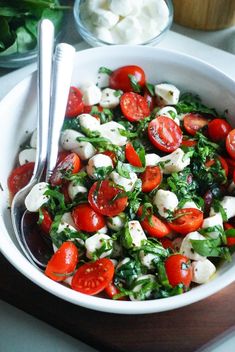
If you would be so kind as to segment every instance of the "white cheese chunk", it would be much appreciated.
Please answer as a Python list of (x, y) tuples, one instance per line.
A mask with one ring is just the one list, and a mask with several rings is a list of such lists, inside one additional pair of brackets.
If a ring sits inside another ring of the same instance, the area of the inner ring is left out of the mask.
[(178, 205), (178, 200), (177, 196), (172, 192), (167, 190), (163, 190), (161, 189), (157, 191), (153, 199), (153, 202), (154, 204), (157, 208), (159, 213), (162, 217), (167, 218), (169, 215), (169, 211), (172, 212), (175, 210)]
[(109, 156), (102, 154), (97, 154), (90, 158), (89, 160), (86, 169), (87, 173), (91, 179), (92, 178), (95, 179), (99, 179), (100, 177), (98, 173), (99, 169), (102, 168), (109, 169), (111, 168), (112, 170), (113, 166), (112, 160)]
[(112, 241), (111, 237), (105, 234), (98, 233), (86, 239), (85, 243), (86, 253), (87, 258), (92, 259), (94, 255), (97, 255), (97, 251), (102, 248), (104, 247), (104, 251), (99, 255), (99, 258), (103, 258), (109, 256), (112, 252)]
[(115, 14), (119, 16), (125, 17), (129, 15), (134, 9), (136, 0), (110, 0), (109, 3), (109, 7), (111, 11)]
[(75, 182), (70, 182), (68, 186), (68, 194), (71, 200), (74, 200), (77, 195), (79, 194), (83, 194), (88, 192), (88, 189), (82, 185), (80, 185)]
[(100, 106), (103, 106), (101, 107), (110, 109), (114, 108), (119, 105), (120, 100), (120, 96), (118, 94), (117, 96), (117, 91), (113, 89), (107, 88), (102, 91), (102, 94), (100, 102)]
[(49, 197), (43, 194), (48, 190), (49, 184), (45, 182), (40, 182), (35, 185), (28, 194), (25, 199), (25, 205), (28, 211), (33, 212), (37, 212), (42, 206), (44, 204), (49, 200)]
[(112, 181), (119, 186), (123, 187), (123, 189), (127, 192), (132, 191), (134, 188), (135, 183), (137, 179), (137, 175), (133, 172), (129, 172), (130, 178), (126, 178), (122, 176), (119, 175), (116, 171), (112, 171), (109, 176)]
[(73, 220), (72, 216), (70, 212), (66, 212), (66, 214), (65, 212), (61, 218), (61, 222), (67, 223), (73, 227), (74, 228), (76, 228), (76, 226)]
[(157, 116), (166, 116), (172, 119), (179, 125), (180, 125), (180, 121), (178, 117), (177, 116), (177, 112), (175, 108), (171, 106), (166, 106), (162, 108), (157, 112)]
[(85, 113), (78, 116), (79, 123), (83, 132), (86, 134), (87, 129), (90, 132), (99, 131), (100, 125), (100, 121), (93, 116), (89, 114), (85, 114)]
[[(90, 30), (95, 34), (95, 36), (104, 42), (112, 44), (115, 42), (112, 34), (110, 30), (104, 27), (96, 27), (92, 26)], [(104, 79), (104, 84), (101, 79), (99, 83), (99, 80), (97, 86), (100, 88), (107, 87), (109, 83), (109, 81), (107, 85), (105, 82), (105, 80)]]
[[(223, 230), (223, 221), (222, 217), (220, 213), (217, 213), (214, 215), (204, 219), (202, 224), (202, 228), (205, 229), (210, 228), (208, 227), (220, 226)], [(217, 231), (211, 231), (213, 232), (208, 232), (207, 235), (211, 238), (217, 238), (219, 236), (219, 232)]]
[(142, 29), (138, 20), (135, 16), (127, 16), (119, 21), (115, 27), (111, 30), (111, 33), (114, 37), (116, 42), (120, 44), (123, 43), (136, 44), (140, 41), (141, 33)]
[(125, 127), (118, 123), (114, 121), (110, 121), (110, 122), (105, 123), (100, 126), (100, 135), (105, 138), (109, 140), (112, 144), (119, 146), (124, 146), (127, 142), (127, 137), (121, 135), (119, 131), (121, 129), (125, 130)]
[(153, 0), (147, 0), (149, 1), (145, 1), (142, 11), (151, 18), (153, 18), (158, 24), (159, 22), (159, 21), (163, 19), (166, 23), (167, 22), (169, 15), (169, 10), (167, 5), (165, 1), (163, 0), (157, 0), (159, 1)]
[[(67, 216), (63, 218), (62, 216), (61, 221), (61, 222), (58, 227), (57, 232), (58, 233), (65, 231), (69, 232), (68, 231), (73, 233), (77, 232), (77, 229), (71, 224), (66, 221), (63, 220), (67, 217), (67, 218), (70, 222), (69, 215), (67, 215)], [(74, 237), (71, 241), (73, 241), (75, 240), (83, 246), (84, 246), (84, 240), (78, 237)], [(73, 223), (73, 220), (72, 221)]]
[(164, 174), (170, 174), (174, 172), (179, 172), (181, 171), (190, 164), (190, 158), (185, 158), (187, 159), (183, 160), (185, 154), (183, 150), (181, 148), (177, 148), (175, 151), (161, 158), (160, 161), (162, 164), (162, 169)]
[(201, 260), (192, 262), (192, 281), (196, 283), (201, 284), (208, 282), (208, 281), (216, 271), (216, 267), (215, 266), (210, 260), (206, 259), (205, 260)]
[(36, 158), (36, 149), (34, 148), (27, 148), (29, 149), (25, 149), (20, 152), (18, 157), (20, 166), (30, 162), (35, 162)]
[(132, 245), (134, 247), (141, 247), (143, 241), (147, 239), (144, 231), (141, 226), (140, 222), (136, 220), (133, 220), (128, 222), (128, 228), (131, 239)]
[(179, 99), (180, 92), (178, 88), (171, 84), (166, 83), (163, 83), (155, 85), (155, 94), (162, 99), (165, 104), (168, 105), (175, 105), (178, 103)]
[(101, 9), (96, 9), (98, 10), (94, 10), (91, 16), (91, 19), (94, 25), (98, 27), (104, 27), (108, 29), (109, 29), (113, 27), (117, 24), (119, 20), (119, 16), (114, 13), (110, 11)]
[(107, 224), (108, 228), (109, 228), (114, 231), (118, 231), (123, 228), (123, 227), (125, 223), (125, 219), (126, 217), (124, 213), (120, 213), (119, 215), (112, 217), (108, 217), (107, 220)]
[(95, 155), (96, 151), (92, 144), (89, 142), (79, 142), (78, 139), (79, 137), (83, 137), (85, 136), (81, 133), (71, 129), (65, 129), (61, 134), (60, 143), (63, 149), (65, 150), (69, 150), (75, 152), (82, 160), (86, 160), (90, 158), (94, 155)]
[(30, 139), (30, 144), (31, 148), (37, 148), (37, 129), (35, 129), (32, 134), (31, 138)]
[[(105, 88), (109, 86), (109, 81), (110, 75), (108, 73), (100, 72), (99, 74), (98, 72), (97, 80), (97, 84), (99, 88)], [(100, 38), (101, 40), (103, 39), (101, 38)], [(109, 30), (108, 32), (110, 33)], [(105, 41), (107, 41), (106, 39)]]
[(192, 246), (191, 240), (205, 240), (205, 237), (200, 234), (199, 232), (195, 231), (186, 235), (183, 239), (180, 249), (180, 253), (184, 255), (188, 258), (192, 260), (203, 260), (207, 258), (202, 256), (201, 255), (194, 251), (193, 247)]
[[(143, 295), (142, 288), (143, 286), (145, 281), (152, 282), (156, 282), (156, 278), (154, 275), (150, 274), (145, 274), (147, 275), (140, 275), (135, 281), (134, 287), (132, 291), (133, 293), (129, 295), (129, 297), (131, 301), (135, 301), (144, 300), (150, 297), (152, 292), (150, 287), (149, 291), (145, 291)], [(139, 283), (140, 282), (142, 283)]]
[(187, 201), (182, 207), (182, 209), (191, 208), (192, 208), (196, 209), (201, 210), (201, 208), (197, 206), (195, 202), (193, 201)]
[(155, 166), (160, 162), (161, 158), (160, 156), (154, 153), (150, 153), (145, 155), (145, 160), (146, 166)]
[[(231, 196), (225, 196), (220, 202), (221, 207), (223, 208), (225, 212), (228, 219), (229, 219), (235, 216), (235, 197)], [(210, 216), (211, 215), (215, 214), (215, 212), (213, 208), (212, 208), (210, 212)]]
[(142, 264), (142, 265), (149, 269), (153, 269), (154, 268), (153, 261), (154, 259), (158, 259), (156, 255), (152, 253), (149, 253), (145, 254), (145, 253), (142, 249), (139, 254), (140, 260)]
[(93, 84), (81, 89), (83, 94), (83, 100), (84, 104), (89, 106), (94, 105), (99, 103), (101, 98), (101, 91), (99, 87), (98, 87), (94, 84)]

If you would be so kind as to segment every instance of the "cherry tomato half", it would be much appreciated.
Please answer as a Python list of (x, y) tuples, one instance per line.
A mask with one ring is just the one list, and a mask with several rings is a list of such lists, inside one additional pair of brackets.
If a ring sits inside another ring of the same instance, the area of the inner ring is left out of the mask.
[(125, 155), (128, 162), (132, 165), (136, 167), (142, 167), (142, 164), (138, 154), (135, 150), (132, 144), (130, 142), (126, 144), (125, 149)]
[(138, 66), (134, 65), (130, 65), (128, 66), (124, 66), (114, 70), (110, 76), (109, 83), (110, 88), (117, 90), (121, 90), (124, 92), (128, 92), (133, 91), (133, 89), (129, 75), (133, 76), (140, 87), (144, 87), (146, 82), (145, 74), (143, 70), (143, 69)]
[(151, 142), (155, 147), (165, 152), (172, 152), (176, 150), (181, 144), (182, 140), (182, 132), (180, 128), (173, 119), (169, 118), (165, 116), (159, 116), (151, 121), (149, 124), (148, 129), (148, 135)]
[(231, 158), (235, 159), (235, 129), (231, 130), (228, 134), (226, 138), (226, 148), (228, 153), (231, 157)]
[(73, 273), (76, 267), (78, 260), (78, 250), (74, 243), (70, 241), (66, 242), (64, 242), (61, 246), (54, 254), (49, 261), (46, 268), (45, 273), (50, 278), (55, 281), (61, 281), (65, 280), (68, 275), (69, 274)]
[(200, 227), (201, 227), (203, 220), (203, 212), (197, 209), (193, 208), (187, 208), (183, 209), (178, 209), (174, 214), (176, 218), (176, 219), (169, 223), (169, 227), (173, 230), (180, 234), (185, 235), (193, 231), (195, 231)]
[(72, 213), (72, 217), (77, 229), (82, 231), (91, 232), (95, 232), (99, 230), (103, 227), (105, 226), (105, 220), (103, 216), (95, 211), (88, 203), (83, 203), (78, 205), (73, 209)]
[(188, 258), (180, 254), (173, 254), (166, 259), (165, 263), (165, 267), (167, 275), (169, 282), (173, 287), (178, 285), (179, 284), (183, 284), (185, 287), (189, 287), (192, 280), (192, 268), (190, 262)]
[(226, 138), (228, 134), (232, 129), (231, 125), (225, 120), (224, 119), (216, 118), (209, 122), (208, 127), (208, 133), (211, 140), (215, 142), (218, 142), (225, 139)]
[(80, 170), (81, 164), (79, 156), (75, 153), (71, 153), (65, 157), (54, 169), (50, 179), (50, 182), (52, 186), (56, 186), (61, 185), (63, 181), (64, 173), (69, 171), (73, 174), (78, 172)]
[[(104, 289), (104, 291), (109, 298), (113, 299), (115, 295), (120, 294), (120, 290), (115, 286), (113, 282), (110, 282)], [(118, 298), (118, 300), (124, 300), (125, 298), (126, 297), (122, 297)]]
[[(151, 218), (151, 220), (147, 217), (140, 221), (142, 227), (149, 235), (151, 237), (161, 238), (167, 235), (171, 232), (171, 230), (168, 226), (168, 224), (164, 223), (164, 222), (154, 215), (152, 215)], [(142, 215), (142, 205), (138, 210), (137, 214), (140, 218)]]
[(136, 93), (132, 92), (127, 92), (129, 93), (124, 93), (121, 97), (120, 102), (120, 106), (123, 114), (126, 118), (128, 120), (132, 122), (135, 122), (143, 119), (149, 116), (150, 114), (150, 110), (147, 102), (144, 98), (144, 97)]
[(116, 216), (126, 208), (128, 199), (124, 193), (122, 197), (123, 191), (115, 186), (108, 180), (104, 180), (100, 182), (95, 182), (90, 189), (88, 196), (88, 200), (93, 209), (99, 213), (106, 216)]
[(198, 131), (207, 125), (208, 125), (209, 121), (209, 120), (200, 114), (196, 113), (189, 113), (184, 116), (183, 123), (185, 129), (189, 134), (194, 136)]
[(66, 117), (70, 118), (75, 117), (80, 114), (83, 113), (84, 108), (84, 104), (82, 99), (82, 95), (81, 91), (77, 88), (75, 87), (70, 87), (70, 88), (67, 105), (66, 110), (66, 114), (65, 112)]
[(17, 192), (28, 184), (33, 174), (34, 167), (34, 163), (30, 162), (20, 166), (14, 169), (11, 173), (8, 178), (8, 186), (9, 192), (14, 196)]
[(107, 258), (101, 258), (94, 262), (86, 263), (79, 267), (72, 280), (71, 287), (75, 290), (82, 293), (90, 295), (94, 295), (104, 290), (104, 289), (112, 280), (114, 273), (114, 266), (111, 260)]
[(142, 191), (145, 192), (149, 192), (151, 191), (161, 184), (162, 180), (162, 172), (159, 166), (147, 166), (145, 170), (141, 175), (140, 178), (142, 182)]
[(187, 147), (192, 147), (196, 146), (197, 142), (197, 141), (189, 139), (185, 139), (183, 138), (181, 145)]

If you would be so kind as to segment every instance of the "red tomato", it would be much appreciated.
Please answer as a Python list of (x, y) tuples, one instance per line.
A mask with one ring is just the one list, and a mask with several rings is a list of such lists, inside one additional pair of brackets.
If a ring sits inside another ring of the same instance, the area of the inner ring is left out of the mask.
[(181, 145), (181, 146), (190, 147), (194, 147), (197, 143), (197, 141), (188, 139), (183, 139)]
[(202, 114), (194, 113), (189, 113), (185, 115), (184, 118), (183, 122), (185, 130), (191, 135), (194, 135), (201, 129), (209, 123), (208, 119), (201, 115)]
[(151, 142), (155, 147), (165, 152), (172, 152), (176, 150), (181, 144), (182, 140), (182, 132), (180, 128), (175, 122), (174, 120), (165, 116), (159, 116), (150, 122), (148, 128), (148, 135)]
[(48, 277), (55, 281), (62, 281), (66, 279), (66, 277), (74, 271), (78, 262), (78, 250), (74, 243), (70, 241), (66, 242), (64, 242), (61, 246), (54, 254), (49, 261), (46, 268), (45, 273)]
[(57, 162), (56, 165), (57, 165), (68, 156), (71, 152), (67, 151), (60, 151), (58, 154), (57, 158)]
[(224, 119), (216, 118), (209, 122), (208, 127), (208, 133), (211, 140), (215, 142), (218, 142), (225, 139), (226, 138), (228, 134), (232, 129), (231, 125), (225, 120)]
[(82, 98), (82, 94), (80, 90), (78, 88), (74, 87), (70, 87), (66, 111), (65, 115), (70, 118), (75, 117), (80, 114), (83, 113), (84, 109), (84, 104)]
[(124, 66), (114, 70), (110, 76), (109, 83), (110, 88), (117, 90), (121, 90), (125, 92), (129, 92), (134, 90), (133, 89), (129, 75), (134, 76), (136, 81), (140, 87), (144, 87), (146, 82), (144, 70), (138, 66), (134, 65), (130, 65), (128, 66)]
[[(109, 298), (113, 299), (115, 295), (119, 294), (120, 292), (120, 290), (115, 286), (113, 282), (110, 282), (104, 289), (104, 291), (107, 295)], [(118, 298), (118, 300), (122, 300), (126, 298), (123, 297), (119, 297), (121, 298)]]
[[(224, 170), (225, 171), (225, 175), (228, 176), (228, 172), (229, 170), (228, 165), (225, 159), (220, 156), (218, 156), (218, 160), (220, 161), (221, 166)], [(210, 160), (205, 163), (205, 166), (208, 168), (215, 164), (215, 160), (213, 159)]]
[(127, 92), (129, 93), (124, 93), (121, 97), (120, 101), (120, 105), (123, 115), (131, 122), (135, 122), (143, 119), (149, 116), (150, 114), (150, 110), (147, 102), (144, 98), (144, 97), (136, 93), (132, 92)]
[(154, 111), (152, 110), (154, 109), (156, 105), (156, 101), (155, 99), (156, 97), (151, 95), (147, 89), (145, 89), (144, 92), (144, 97), (148, 104), (150, 111)]
[(159, 166), (147, 166), (144, 172), (144, 173), (141, 174), (140, 178), (142, 182), (142, 191), (145, 192), (149, 192), (161, 184), (162, 180), (162, 172)]
[(79, 267), (72, 280), (71, 287), (75, 290), (82, 293), (90, 295), (94, 295), (104, 290), (104, 289), (112, 280), (114, 273), (114, 266), (111, 260), (107, 258), (104, 258), (96, 260), (98, 261), (86, 263)]
[(71, 153), (68, 155), (58, 164), (57, 165), (53, 171), (52, 175), (50, 179), (50, 182), (52, 186), (56, 186), (61, 185), (63, 181), (64, 173), (69, 171), (73, 174), (77, 173), (80, 170), (81, 164), (79, 156), (75, 153)]
[[(106, 216), (116, 216), (126, 208), (128, 199), (125, 195), (122, 190), (114, 186), (109, 180), (104, 180), (100, 182), (95, 182), (90, 189), (88, 196), (88, 200), (93, 209), (99, 213)], [(123, 197), (118, 198), (117, 196), (122, 194), (123, 192)]]
[(134, 148), (132, 144), (130, 142), (126, 144), (125, 149), (125, 156), (128, 162), (132, 165), (136, 167), (142, 167), (142, 164), (138, 154), (137, 153)]
[(233, 177), (233, 175), (235, 168), (235, 160), (234, 160), (230, 158), (225, 158), (225, 160), (228, 166), (228, 175), (229, 177)]
[(49, 212), (46, 209), (42, 208), (41, 210), (43, 215), (43, 219), (41, 223), (40, 224), (41, 229), (47, 234), (51, 233), (50, 232), (51, 226), (53, 221), (51, 216)]
[[(150, 237), (154, 237), (159, 238), (163, 237), (169, 234), (171, 231), (167, 224), (162, 221), (157, 217), (154, 215), (152, 215), (151, 218), (151, 224), (150, 221), (147, 217), (140, 221), (142, 228), (148, 233)], [(137, 214), (140, 218), (141, 216), (143, 207), (141, 206), (138, 210)]]
[(91, 232), (95, 232), (99, 230), (105, 226), (105, 220), (103, 216), (92, 209), (92, 207), (87, 203), (77, 205), (73, 210), (72, 213), (72, 217), (76, 226), (77, 229), (82, 231)]
[(8, 186), (9, 192), (14, 196), (17, 192), (28, 184), (33, 174), (34, 167), (34, 163), (30, 162), (20, 166), (14, 169), (11, 173), (8, 178)]
[[(235, 237), (227, 237), (227, 246), (235, 246)], [(234, 228), (231, 224), (227, 223), (224, 223), (224, 229), (226, 230), (230, 229), (234, 229)]]
[(174, 250), (174, 248), (171, 240), (167, 238), (164, 238), (160, 239), (160, 241), (161, 242), (163, 247), (166, 249), (170, 248), (170, 249)]
[(117, 157), (115, 153), (111, 151), (108, 150), (104, 152), (101, 153), (110, 157), (113, 163), (113, 166), (116, 166), (117, 162)]
[(231, 157), (231, 158), (235, 159), (235, 129), (231, 130), (228, 134), (226, 138), (226, 148), (228, 153)]
[(195, 231), (199, 228), (201, 227), (203, 220), (203, 212), (197, 209), (193, 208), (184, 208), (186, 209), (181, 209), (177, 210), (174, 214), (177, 218), (170, 223), (169, 222), (169, 227), (173, 230), (180, 234), (185, 235), (189, 233), (190, 232)]
[(179, 284), (183, 284), (185, 287), (189, 287), (192, 280), (192, 268), (190, 262), (188, 258), (180, 254), (173, 254), (166, 259), (165, 263), (165, 267), (167, 275), (169, 282), (173, 287), (178, 285)]

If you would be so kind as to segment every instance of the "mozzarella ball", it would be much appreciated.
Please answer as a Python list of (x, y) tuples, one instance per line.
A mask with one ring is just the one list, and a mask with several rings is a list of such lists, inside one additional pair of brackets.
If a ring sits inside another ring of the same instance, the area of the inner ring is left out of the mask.
[(105, 138), (109, 140), (112, 144), (119, 146), (123, 146), (126, 145), (127, 141), (127, 137), (121, 135), (119, 130), (125, 130), (125, 127), (118, 123), (114, 121), (110, 121), (110, 122), (105, 123), (100, 126), (100, 135)]
[(105, 244), (105, 248), (104, 250), (99, 256), (99, 258), (103, 258), (109, 256), (112, 252), (112, 241), (111, 237), (105, 234), (99, 234), (98, 233), (86, 239), (85, 243), (86, 253), (87, 258), (92, 259), (95, 254), (96, 254), (97, 250), (101, 249)]
[(190, 164), (190, 158), (185, 158), (187, 159), (183, 160), (185, 155), (184, 151), (180, 148), (177, 148), (175, 151), (161, 158), (160, 161), (162, 164), (162, 169), (164, 174), (170, 174), (174, 172), (179, 172), (181, 171)]
[(35, 162), (36, 158), (36, 149), (32, 148), (27, 148), (29, 149), (25, 149), (20, 152), (18, 157), (19, 159), (19, 164), (22, 165), (23, 165), (30, 162)]
[(171, 84), (166, 83), (163, 83), (155, 85), (155, 94), (162, 99), (165, 104), (168, 105), (175, 105), (178, 103), (179, 99), (180, 92), (178, 88)]
[(112, 160), (109, 156), (102, 154), (96, 154), (91, 158), (89, 159), (87, 167), (86, 166), (87, 174), (88, 174), (90, 178), (97, 179), (99, 179), (100, 178), (98, 174), (97, 173), (100, 168), (113, 168), (113, 165)]
[(81, 89), (83, 94), (83, 100), (84, 104), (90, 106), (94, 105), (99, 104), (101, 97), (101, 91), (99, 87), (98, 87), (94, 84), (92, 84), (83, 89)]
[(154, 153), (149, 153), (151, 154), (146, 154), (145, 156), (145, 160), (146, 166), (155, 166), (160, 162), (161, 158), (160, 156)]
[[(208, 227), (220, 226), (222, 230), (223, 228), (223, 221), (222, 217), (220, 213), (217, 213), (214, 215), (204, 219), (202, 224), (202, 228), (205, 229), (210, 228)], [(207, 235), (211, 238), (217, 238), (219, 236), (219, 232), (217, 231), (211, 231), (213, 232), (208, 232)]]
[(114, 231), (118, 231), (124, 227), (125, 223), (125, 219), (126, 217), (124, 213), (120, 213), (119, 215), (112, 217), (108, 217), (107, 220), (107, 224), (108, 228), (109, 228)]
[(68, 186), (68, 193), (71, 200), (74, 200), (77, 195), (79, 194), (83, 194), (88, 192), (88, 189), (85, 187), (76, 183), (77, 182), (70, 182)]
[(196, 252), (195, 251), (192, 246), (191, 240), (205, 240), (205, 237), (200, 234), (199, 232), (195, 231), (190, 233), (184, 237), (180, 248), (180, 253), (184, 255), (188, 258), (192, 260), (203, 260), (207, 258), (202, 256)]
[(121, 98), (117, 95), (117, 91), (113, 89), (107, 88), (102, 91), (102, 94), (100, 102), (100, 106), (104, 107), (102, 108), (106, 108), (110, 109), (114, 108), (119, 105), (120, 99)]
[(162, 217), (167, 218), (169, 215), (169, 211), (172, 212), (175, 210), (178, 205), (178, 199), (176, 195), (173, 192), (161, 189), (157, 191), (153, 199), (153, 202), (157, 208), (159, 213)]
[(216, 268), (212, 262), (207, 259), (203, 260), (201, 260), (192, 262), (192, 281), (196, 283), (201, 284), (208, 282), (208, 281), (216, 271)]
[(112, 181), (119, 186), (120, 186), (127, 192), (131, 191), (134, 189), (135, 183), (137, 180), (137, 175), (133, 172), (129, 172), (130, 178), (126, 178), (122, 176), (119, 175), (116, 171), (112, 171), (109, 176)]
[(128, 226), (129, 232), (131, 239), (131, 246), (136, 247), (141, 247), (143, 241), (147, 239), (146, 235), (145, 234), (139, 221), (135, 220), (133, 220), (128, 222)]
[(33, 212), (37, 212), (49, 199), (49, 197), (43, 194), (48, 190), (49, 184), (45, 182), (40, 182), (33, 186), (33, 187), (28, 194), (25, 199), (25, 205), (28, 211)]
[(87, 130), (90, 132), (99, 131), (100, 125), (100, 123), (98, 119), (97, 119), (93, 116), (89, 114), (85, 114), (85, 113), (78, 116), (79, 123), (81, 127), (82, 131), (83, 129), (85, 134)]

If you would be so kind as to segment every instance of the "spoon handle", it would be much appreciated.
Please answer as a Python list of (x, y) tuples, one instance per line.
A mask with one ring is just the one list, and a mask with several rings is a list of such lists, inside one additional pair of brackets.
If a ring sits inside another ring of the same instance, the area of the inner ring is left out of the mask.
[(47, 168), (46, 175), (46, 180), (48, 181), (56, 164), (57, 160), (57, 156), (59, 147), (59, 142), (60, 134), (64, 119), (67, 103), (73, 70), (73, 66), (75, 51), (74, 47), (68, 44), (60, 43), (56, 47), (53, 63), (52, 83), (53, 81), (52, 91), (50, 111), (50, 120), (48, 140)]
[(39, 36), (39, 50), (38, 65), (37, 88), (38, 95), (37, 100), (38, 117), (37, 136), (37, 154), (35, 163), (34, 174), (34, 178), (38, 179), (40, 178), (45, 167), (46, 160), (47, 154), (47, 136), (49, 125), (50, 100), (51, 90), (51, 78), (52, 64), (54, 41), (54, 27), (52, 21), (45, 19), (39, 22), (38, 32)]

